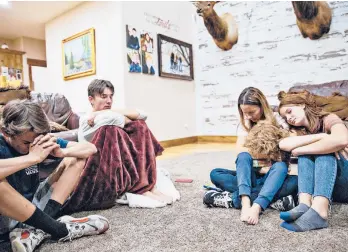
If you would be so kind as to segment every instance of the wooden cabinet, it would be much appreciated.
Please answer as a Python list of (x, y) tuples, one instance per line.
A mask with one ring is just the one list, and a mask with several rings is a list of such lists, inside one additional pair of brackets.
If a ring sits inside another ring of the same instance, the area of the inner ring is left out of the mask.
[(0, 49), (0, 66), (5, 66), (9, 68), (11, 68), (23, 70), (23, 54), (25, 54), (25, 52), (18, 51), (6, 49)]
[(25, 54), (25, 52), (18, 51), (6, 49), (0, 49), (0, 87), (3, 88), (16, 88), (23, 84), (23, 54)]

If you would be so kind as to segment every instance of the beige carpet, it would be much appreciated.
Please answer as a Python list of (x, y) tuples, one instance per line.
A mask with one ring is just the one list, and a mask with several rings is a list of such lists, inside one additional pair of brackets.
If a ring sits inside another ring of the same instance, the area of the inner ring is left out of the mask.
[[(281, 222), (276, 211), (268, 209), (261, 217), (260, 225), (254, 226), (249, 226), (239, 221), (239, 211), (230, 209), (209, 209), (204, 207), (202, 203), (202, 185), (209, 180), (209, 172), (215, 167), (231, 167), (235, 157), (229, 152), (209, 152), (192, 154), (171, 159), (158, 161), (158, 165), (167, 169), (171, 172), (173, 179), (181, 177), (186, 178), (193, 178), (194, 182), (190, 184), (176, 184), (182, 195), (182, 200), (171, 206), (161, 209), (131, 209), (126, 206), (116, 206), (111, 209), (99, 212), (111, 221), (111, 229), (106, 234), (94, 237), (84, 238), (71, 242), (58, 244), (45, 242), (38, 250), (42, 252), (69, 251), (87, 251), (91, 252), (112, 251), (347, 251), (348, 227), (348, 205), (335, 205), (330, 220), (330, 228), (323, 230), (304, 233), (290, 233), (279, 227)], [(0, 251), (8, 251), (8, 246), (0, 244)], [(80, 213), (75, 216), (82, 216), (89, 213)]]

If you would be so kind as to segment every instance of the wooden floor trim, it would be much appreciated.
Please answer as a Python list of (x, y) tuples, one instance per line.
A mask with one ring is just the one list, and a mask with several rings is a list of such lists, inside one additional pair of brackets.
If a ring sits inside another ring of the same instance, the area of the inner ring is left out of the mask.
[(237, 141), (237, 136), (198, 136), (198, 143), (236, 143)]
[(168, 140), (164, 141), (160, 141), (161, 146), (165, 148), (170, 147), (182, 145), (186, 144), (197, 143), (197, 136), (194, 136), (190, 137), (183, 138)]
[(160, 142), (160, 143), (164, 148), (178, 146), (186, 144), (199, 143), (236, 143), (237, 139), (237, 136), (191, 136), (193, 137), (189, 137), (176, 139), (161, 141)]

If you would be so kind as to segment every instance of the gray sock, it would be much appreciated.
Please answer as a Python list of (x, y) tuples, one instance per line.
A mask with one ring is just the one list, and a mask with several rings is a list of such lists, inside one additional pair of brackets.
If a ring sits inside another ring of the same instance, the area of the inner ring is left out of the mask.
[(301, 232), (318, 229), (327, 228), (328, 226), (328, 222), (327, 220), (322, 218), (312, 207), (308, 211), (295, 221), (291, 223), (283, 222), (281, 225), (282, 227), (295, 232)]
[(285, 212), (281, 212), (280, 214), (280, 218), (285, 221), (288, 222), (294, 221), (300, 217), (306, 212), (310, 209), (309, 208), (306, 204), (300, 203), (299, 205), (289, 211)]

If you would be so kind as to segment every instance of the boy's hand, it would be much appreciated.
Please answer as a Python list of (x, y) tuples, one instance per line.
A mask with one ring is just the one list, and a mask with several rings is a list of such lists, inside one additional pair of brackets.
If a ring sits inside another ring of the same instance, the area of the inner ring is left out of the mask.
[(89, 117), (87, 122), (90, 127), (93, 127), (94, 126), (94, 122), (96, 115), (97, 114), (92, 113)]
[(59, 148), (59, 146), (56, 142), (55, 138), (51, 136), (47, 137), (48, 136), (40, 136), (36, 139), (34, 141), (37, 144), (31, 144), (28, 155), (37, 163), (39, 163), (46, 159), (47, 157), (54, 149)]
[(36, 144), (40, 145), (48, 141), (56, 142), (57, 140), (57, 138), (50, 134), (45, 134), (47, 135), (40, 135), (34, 139), (33, 144), (32, 142), (32, 146), (36, 145)]

